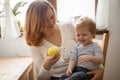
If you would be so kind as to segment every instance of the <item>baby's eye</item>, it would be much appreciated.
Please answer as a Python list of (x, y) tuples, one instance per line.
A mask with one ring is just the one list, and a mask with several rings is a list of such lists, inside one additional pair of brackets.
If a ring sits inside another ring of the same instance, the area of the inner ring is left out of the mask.
[(80, 36), (78, 33), (77, 36)]

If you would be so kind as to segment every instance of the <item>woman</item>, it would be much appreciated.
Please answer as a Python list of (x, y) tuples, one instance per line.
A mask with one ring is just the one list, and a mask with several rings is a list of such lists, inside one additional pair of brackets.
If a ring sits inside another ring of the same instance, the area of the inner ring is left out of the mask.
[[(73, 45), (75, 42), (74, 33), (74, 29), (72, 25), (72, 24), (65, 22), (67, 23), (61, 23), (57, 24), (56, 20), (56, 15), (55, 10), (51, 4), (45, 0), (37, 0), (33, 2), (32, 2), (29, 7), (26, 14), (25, 32), (25, 36), (26, 42), (30, 47), (30, 51), (31, 50), (34, 63), (35, 67), (35, 80), (59, 80), (61, 75), (63, 75), (65, 72), (67, 68), (68, 64), (70, 50)], [(60, 48), (60, 55), (55, 55), (51, 56), (51, 57), (47, 55), (47, 51), (50, 46), (55, 46), (59, 48)], [(90, 72), (87, 74), (94, 74), (94, 76), (93, 80), (98, 79), (103, 73), (103, 68), (100, 67), (99, 69), (92, 71), (94, 72)]]

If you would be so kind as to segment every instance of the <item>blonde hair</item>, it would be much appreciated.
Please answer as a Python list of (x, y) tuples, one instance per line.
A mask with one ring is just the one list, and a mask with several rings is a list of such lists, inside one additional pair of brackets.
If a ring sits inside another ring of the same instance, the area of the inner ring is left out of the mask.
[(81, 28), (85, 28), (88, 29), (89, 32), (94, 35), (96, 32), (96, 24), (93, 20), (88, 17), (84, 16), (85, 17), (81, 17), (76, 21), (75, 28), (76, 30)]
[(54, 17), (55, 19), (54, 24), (56, 24), (56, 14), (55, 10), (51, 4), (52, 3), (50, 3), (46, 0), (37, 0), (33, 2), (32, 2), (28, 8), (26, 15), (26, 19), (25, 28), (24, 27), (25, 31), (25, 35), (26, 43), (31, 46), (39, 46), (41, 43), (43, 39), (44, 35), (44, 33), (42, 32), (46, 25), (47, 21), (46, 22), (47, 18), (46, 13), (48, 9), (51, 9), (52, 10), (54, 15), (55, 15)]

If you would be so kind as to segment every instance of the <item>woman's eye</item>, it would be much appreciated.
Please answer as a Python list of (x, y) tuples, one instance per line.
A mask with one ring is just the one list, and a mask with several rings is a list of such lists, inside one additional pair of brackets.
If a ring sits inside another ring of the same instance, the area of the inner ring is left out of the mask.
[(53, 19), (55, 17), (51, 16), (50, 19)]
[(81, 35), (76, 35), (79, 37)]

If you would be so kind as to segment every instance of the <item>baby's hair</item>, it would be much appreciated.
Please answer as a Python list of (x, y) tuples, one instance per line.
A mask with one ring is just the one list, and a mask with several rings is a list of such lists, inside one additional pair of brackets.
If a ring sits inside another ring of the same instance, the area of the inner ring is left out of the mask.
[(84, 28), (85, 28), (89, 30), (91, 34), (95, 34), (96, 32), (96, 24), (93, 20), (88, 17), (84, 16), (86, 17), (81, 17), (77, 20), (75, 25), (75, 29)]

